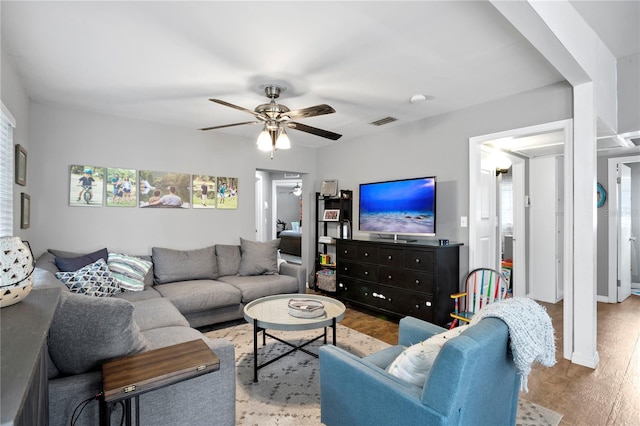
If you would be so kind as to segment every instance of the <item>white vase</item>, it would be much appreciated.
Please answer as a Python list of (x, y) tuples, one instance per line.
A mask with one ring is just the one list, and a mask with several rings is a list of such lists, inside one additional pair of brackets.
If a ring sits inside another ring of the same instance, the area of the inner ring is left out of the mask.
[(2, 237), (0, 240), (0, 309), (17, 303), (27, 296), (33, 287), (33, 272), (35, 267), (35, 263), (30, 247), (26, 244), (18, 237)]

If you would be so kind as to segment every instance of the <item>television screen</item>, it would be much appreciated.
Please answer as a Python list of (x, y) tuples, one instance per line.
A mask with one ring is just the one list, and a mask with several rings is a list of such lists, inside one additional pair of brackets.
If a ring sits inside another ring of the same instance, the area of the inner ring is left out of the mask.
[(374, 233), (382, 233), (435, 236), (436, 208), (436, 177), (431, 177), (416, 178), (372, 183), (360, 184), (359, 203), (359, 230)]

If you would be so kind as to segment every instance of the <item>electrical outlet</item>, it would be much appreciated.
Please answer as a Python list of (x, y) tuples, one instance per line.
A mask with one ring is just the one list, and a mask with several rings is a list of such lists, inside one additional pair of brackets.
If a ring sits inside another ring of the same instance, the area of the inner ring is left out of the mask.
[(468, 225), (468, 220), (467, 216), (462, 216), (460, 220), (460, 225), (462, 228), (466, 228)]

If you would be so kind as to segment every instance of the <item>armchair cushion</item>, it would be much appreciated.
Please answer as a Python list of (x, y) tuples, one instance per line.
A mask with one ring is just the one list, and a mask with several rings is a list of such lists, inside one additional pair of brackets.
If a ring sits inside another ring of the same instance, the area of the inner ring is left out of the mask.
[(423, 341), (413, 345), (407, 348), (391, 363), (387, 369), (389, 373), (416, 386), (423, 387), (427, 377), (443, 345), (448, 341), (460, 335), (469, 326), (465, 325), (442, 333), (437, 334)]

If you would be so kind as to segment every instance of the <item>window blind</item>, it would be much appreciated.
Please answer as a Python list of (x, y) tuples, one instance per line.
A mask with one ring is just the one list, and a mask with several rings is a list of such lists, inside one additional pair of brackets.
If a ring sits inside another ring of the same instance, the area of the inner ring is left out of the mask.
[(13, 228), (13, 194), (14, 160), (13, 129), (15, 126), (15, 120), (3, 103), (0, 116), (0, 236), (9, 236), (14, 235)]

